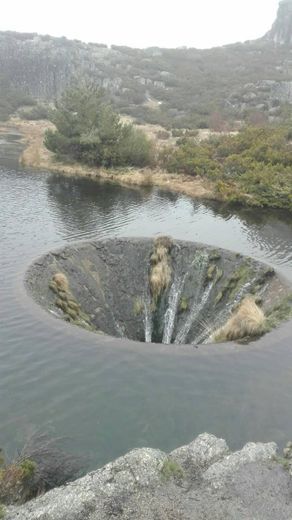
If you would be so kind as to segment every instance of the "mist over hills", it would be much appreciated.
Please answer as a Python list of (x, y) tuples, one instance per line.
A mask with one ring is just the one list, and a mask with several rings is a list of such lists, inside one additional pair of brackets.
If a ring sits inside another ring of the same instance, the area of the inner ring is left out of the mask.
[(66, 88), (74, 83), (89, 81), (105, 89), (117, 109), (141, 122), (159, 123), (167, 127), (200, 127), (209, 126), (213, 116), (219, 113), (224, 120), (232, 122), (259, 114), (272, 121), (287, 117), (287, 108), (292, 102), (292, 0), (282, 0), (279, 6), (277, 18), (270, 31), (258, 40), (205, 50), (188, 48), (170, 49), (155, 48), (137, 49), (120, 46), (108, 46), (97, 44), (86, 44), (79, 41), (32, 34), (9, 32), (0, 32), (0, 115), (4, 118), (19, 105), (29, 102), (27, 97), (46, 102), (55, 100)]

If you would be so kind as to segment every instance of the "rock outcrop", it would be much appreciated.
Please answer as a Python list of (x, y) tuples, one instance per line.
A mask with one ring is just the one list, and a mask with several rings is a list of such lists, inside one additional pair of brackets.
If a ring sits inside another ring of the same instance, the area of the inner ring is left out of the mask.
[(231, 453), (225, 441), (205, 433), (196, 438), (191, 444), (177, 449), (168, 455), (161, 451), (147, 448), (137, 449), (76, 481), (55, 489), (23, 506), (7, 508), (5, 520), (109, 520), (115, 518), (122, 520), (225, 520), (228, 518), (239, 520), (286, 520), (292, 517), (292, 483), (290, 474), (277, 460), (277, 446), (273, 443), (249, 443), (242, 450)]
[(292, 0), (281, 0), (278, 10), (277, 17), (270, 31), (266, 34), (266, 39), (270, 40), (277, 44), (284, 45), (292, 45)]

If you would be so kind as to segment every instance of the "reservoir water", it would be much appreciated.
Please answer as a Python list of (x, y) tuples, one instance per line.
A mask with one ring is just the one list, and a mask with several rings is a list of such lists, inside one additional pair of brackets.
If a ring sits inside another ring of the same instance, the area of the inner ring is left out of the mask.
[(292, 342), (276, 334), (276, 343), (266, 349), (254, 344), (229, 351), (208, 347), (208, 352), (183, 347), (143, 345), (137, 350), (106, 341), (98, 345), (94, 334), (60, 322), (35, 305), (25, 291), (23, 280), (26, 269), (35, 258), (48, 251), (79, 240), (123, 236), (155, 236), (162, 233), (178, 238), (203, 242), (244, 253), (267, 263), (292, 281), (292, 217), (280, 211), (245, 209), (234, 211), (216, 203), (205, 203), (177, 194), (167, 193), (155, 188), (131, 189), (85, 179), (66, 178), (45, 172), (25, 171), (17, 167), (16, 152), (2, 135), (0, 142), (0, 346), (0, 446), (12, 454), (32, 432), (40, 431), (68, 437), (71, 449), (90, 456), (90, 466), (95, 467), (120, 455), (133, 447), (150, 446), (168, 450), (188, 442), (201, 432), (206, 431), (226, 438), (232, 448), (236, 448), (250, 440), (274, 440), (282, 444), (292, 437), (291, 397), (292, 393)]

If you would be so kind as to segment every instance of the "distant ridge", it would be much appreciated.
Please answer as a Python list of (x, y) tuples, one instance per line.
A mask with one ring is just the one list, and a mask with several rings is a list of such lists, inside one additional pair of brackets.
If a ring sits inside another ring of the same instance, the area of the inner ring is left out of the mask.
[(88, 81), (106, 90), (109, 98), (117, 111), (141, 123), (159, 124), (166, 128), (224, 128), (243, 120), (250, 120), (278, 122), (289, 117), (289, 104), (292, 109), (292, 62), (291, 58), (292, 36), (292, 0), (282, 0), (279, 5), (277, 17), (271, 29), (266, 35), (255, 40), (202, 50), (191, 48), (168, 49), (155, 47), (144, 49), (135, 49), (130, 47), (92, 43), (87, 44), (80, 41), (32, 33), (0, 32), (0, 119), (1, 111), (8, 115), (14, 112), (17, 107), (9, 105), (12, 91), (16, 90), (41, 102), (52, 102), (62, 94), (68, 87)]

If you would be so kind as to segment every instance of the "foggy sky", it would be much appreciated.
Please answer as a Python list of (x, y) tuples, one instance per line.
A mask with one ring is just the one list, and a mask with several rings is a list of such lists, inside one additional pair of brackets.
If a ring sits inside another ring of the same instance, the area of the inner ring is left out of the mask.
[(78, 39), (88, 42), (93, 42), (141, 47), (157, 46), (164, 47), (178, 47), (183, 46), (204, 48), (257, 38), (263, 35), (270, 27), (276, 15), (279, 0), (127, 0), (9, 0), (4, 2), (1, 9), (0, 30), (13, 30), (23, 32), (35, 32)]

